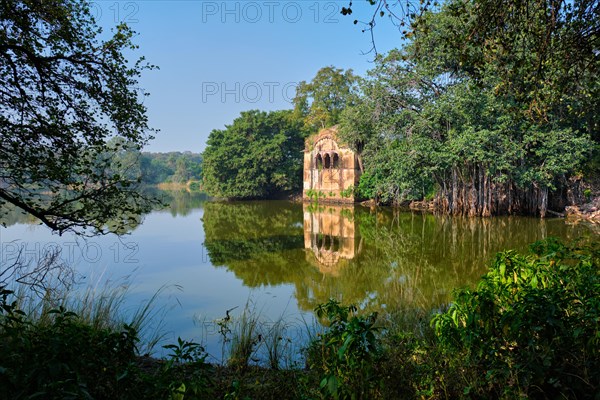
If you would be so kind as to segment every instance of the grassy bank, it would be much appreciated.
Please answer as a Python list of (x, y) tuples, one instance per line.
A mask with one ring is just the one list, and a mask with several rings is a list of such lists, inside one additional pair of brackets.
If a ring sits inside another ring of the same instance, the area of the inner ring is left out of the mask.
[[(303, 343), (301, 357), (291, 363), (283, 320), (264, 328), (256, 315), (246, 310), (236, 321), (227, 317), (220, 321), (226, 360), (222, 365), (211, 365), (201, 344), (180, 340), (164, 347), (168, 354), (163, 360), (146, 357), (139, 338), (145, 322), (153, 318), (151, 302), (129, 319), (117, 318), (119, 293), (102, 297), (82, 296), (79, 301), (55, 303), (44, 298), (35, 309), (23, 307), (16, 296), (5, 288), (0, 293), (0, 398), (23, 399), (33, 398), (158, 399), (319, 399), (494, 398), (595, 398), (600, 390), (600, 254), (598, 245), (563, 244), (553, 239), (531, 245), (530, 254), (522, 255), (509, 251), (498, 254), (475, 290), (457, 290), (453, 303), (442, 311), (407, 310), (383, 317), (363, 313), (356, 307), (331, 300), (314, 310), (326, 328), (319, 332), (307, 328), (308, 343)], [(261, 367), (251, 364), (259, 349), (267, 356)]]

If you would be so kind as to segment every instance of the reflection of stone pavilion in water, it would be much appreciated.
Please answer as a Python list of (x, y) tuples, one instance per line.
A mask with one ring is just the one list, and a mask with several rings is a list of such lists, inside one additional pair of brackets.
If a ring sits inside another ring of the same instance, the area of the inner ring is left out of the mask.
[(353, 188), (357, 186), (360, 178), (360, 170), (357, 156), (351, 149), (340, 144), (337, 136), (338, 126), (322, 130), (316, 134), (309, 137), (305, 142), (304, 159), (303, 196), (305, 200), (311, 199), (309, 194), (320, 193), (319, 202), (354, 202)]
[(352, 206), (329, 205), (323, 206), (304, 204), (304, 239), (305, 249), (310, 250), (307, 254), (307, 259), (317, 266), (321, 273), (337, 276), (343, 267), (360, 252), (360, 246), (356, 247), (357, 238), (354, 217), (354, 210)]

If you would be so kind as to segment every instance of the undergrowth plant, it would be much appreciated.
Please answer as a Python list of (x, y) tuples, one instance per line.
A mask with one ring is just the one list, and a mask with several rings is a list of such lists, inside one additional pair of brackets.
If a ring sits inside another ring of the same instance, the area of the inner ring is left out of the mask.
[(46, 323), (40, 324), (31, 321), (25, 313), (17, 308), (17, 301), (9, 299), (13, 292), (5, 289), (0, 289), (0, 398), (21, 399), (37, 398), (52, 399), (79, 398), (126, 398), (133, 387), (129, 372), (136, 355), (136, 346), (139, 340), (135, 328), (130, 325), (124, 324), (117, 330), (105, 328), (96, 328), (82, 321), (76, 314), (61, 307), (47, 311)]
[(432, 322), (446, 355), (464, 374), (464, 393), (476, 396), (511, 398), (523, 397), (595, 399), (600, 390), (600, 247), (597, 242), (590, 245), (565, 245), (554, 238), (532, 244), (530, 255), (520, 255), (513, 251), (498, 253), (489, 272), (484, 276), (475, 290), (464, 289), (458, 292), (454, 302), (448, 311), (435, 317)]
[(161, 396), (169, 397), (174, 400), (209, 398), (211, 394), (212, 384), (211, 374), (212, 366), (206, 362), (208, 355), (200, 344), (193, 342), (183, 340), (179, 337), (176, 344), (163, 345), (163, 348), (172, 351), (168, 354), (168, 358), (154, 374), (153, 377), (158, 383), (157, 388), (162, 390)]
[[(117, 324), (118, 316), (110, 314), (119, 309), (106, 304), (116, 304), (118, 299), (105, 299), (94, 307), (103, 309), (92, 319), (89, 313), (81, 315), (60, 306), (51, 309), (45, 299), (33, 313), (24, 312), (18, 306), (23, 302), (14, 296), (14, 292), (5, 288), (0, 288), (0, 399), (133, 399), (148, 398), (191, 399), (210, 398), (211, 382), (209, 371), (211, 367), (206, 361), (207, 355), (199, 344), (178, 339), (177, 343), (163, 346), (172, 352), (163, 360), (141, 357), (139, 349), (139, 324), (152, 307), (147, 304), (131, 317), (130, 323)], [(150, 365), (143, 369), (140, 359), (150, 360)]]
[(319, 371), (322, 375), (320, 386), (322, 393), (335, 399), (362, 399), (371, 398), (376, 390), (378, 381), (375, 376), (375, 366), (381, 355), (381, 349), (379, 339), (377, 335), (378, 328), (374, 326), (377, 318), (377, 313), (372, 313), (366, 316), (359, 315), (356, 305), (344, 306), (332, 298), (326, 303), (318, 306), (315, 310), (319, 318), (326, 318), (329, 325), (328, 329), (309, 345), (308, 352), (308, 363), (311, 368)]
[[(289, 348), (285, 338), (288, 327), (281, 319), (270, 325), (248, 304), (238, 318), (229, 313), (217, 322), (228, 357), (223, 366), (211, 366), (207, 361), (207, 354), (200, 344), (179, 339), (176, 343), (162, 346), (170, 352), (164, 360), (141, 355), (139, 322), (154, 315), (147, 304), (125, 321), (118, 311), (121, 300), (89, 297), (79, 306), (67, 299), (56, 302), (46, 297), (38, 303), (26, 303), (5, 287), (0, 287), (0, 399), (136, 399), (151, 398), (177, 400), (216, 398), (294, 398), (373, 399), (436, 398), (535, 398), (596, 399), (600, 388), (600, 244), (564, 244), (552, 238), (533, 244), (527, 256), (511, 251), (498, 253), (489, 270), (475, 289), (463, 289), (456, 292), (453, 302), (430, 319), (428, 311), (405, 310), (405, 314), (390, 315), (376, 326), (377, 313), (361, 315), (357, 307), (332, 300), (315, 308), (316, 314), (326, 326), (305, 326), (309, 342), (305, 355), (308, 369), (281, 369), (281, 362)], [(258, 367), (260, 354), (269, 368)]]
[(246, 306), (240, 317), (235, 321), (231, 339), (229, 357), (227, 365), (236, 369), (244, 369), (248, 366), (262, 339), (262, 337), (259, 332), (259, 315), (255, 313)]
[(287, 362), (288, 367), (292, 362), (290, 353), (292, 345), (292, 341), (286, 334), (287, 327), (282, 317), (269, 326), (262, 335), (262, 339), (267, 355), (269, 368), (276, 370), (280, 369), (282, 362)]

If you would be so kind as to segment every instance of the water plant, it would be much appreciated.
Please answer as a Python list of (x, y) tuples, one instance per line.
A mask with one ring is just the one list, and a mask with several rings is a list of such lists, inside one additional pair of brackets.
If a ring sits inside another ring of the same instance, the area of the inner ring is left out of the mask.
[(262, 339), (262, 335), (259, 334), (259, 316), (246, 307), (242, 313), (239, 319), (236, 320), (232, 334), (229, 357), (227, 365), (236, 369), (242, 369), (246, 368), (253, 357)]

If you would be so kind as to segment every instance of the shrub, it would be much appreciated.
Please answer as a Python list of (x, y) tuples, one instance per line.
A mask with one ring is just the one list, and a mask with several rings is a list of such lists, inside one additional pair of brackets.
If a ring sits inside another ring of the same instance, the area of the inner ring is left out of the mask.
[(48, 311), (52, 318), (48, 324), (35, 324), (27, 320), (25, 313), (16, 308), (16, 302), (8, 303), (8, 296), (13, 293), (2, 288), (0, 295), (1, 312), (0, 317), (0, 398), (17, 399), (35, 397), (50, 399), (77, 398), (125, 398), (130, 385), (128, 372), (135, 358), (136, 343), (138, 339), (136, 330), (128, 325), (123, 325), (121, 330), (95, 328), (81, 322), (77, 315), (62, 308)]
[(466, 379), (469, 383), (464, 392), (484, 396), (515, 397), (526, 396), (552, 398), (594, 398), (600, 387), (600, 253), (597, 245), (589, 246), (565, 245), (553, 238), (531, 245), (531, 254), (524, 256), (511, 251), (499, 253), (493, 263), (490, 272), (484, 276), (475, 290), (463, 290), (457, 293), (455, 301), (449, 309), (432, 320), (442, 346), (449, 358), (457, 360), (463, 358), (461, 369), (472, 372)]
[(375, 365), (381, 355), (380, 343), (376, 335), (377, 329), (374, 325), (377, 318), (377, 313), (373, 313), (365, 317), (357, 315), (357, 308), (353, 306), (343, 306), (333, 299), (328, 302), (318, 306), (315, 310), (319, 318), (326, 317), (329, 323), (329, 329), (316, 340), (311, 343), (308, 350), (308, 362), (311, 368), (319, 370), (322, 374), (320, 388), (323, 393), (336, 399), (359, 399), (370, 398), (378, 381), (375, 377)]

